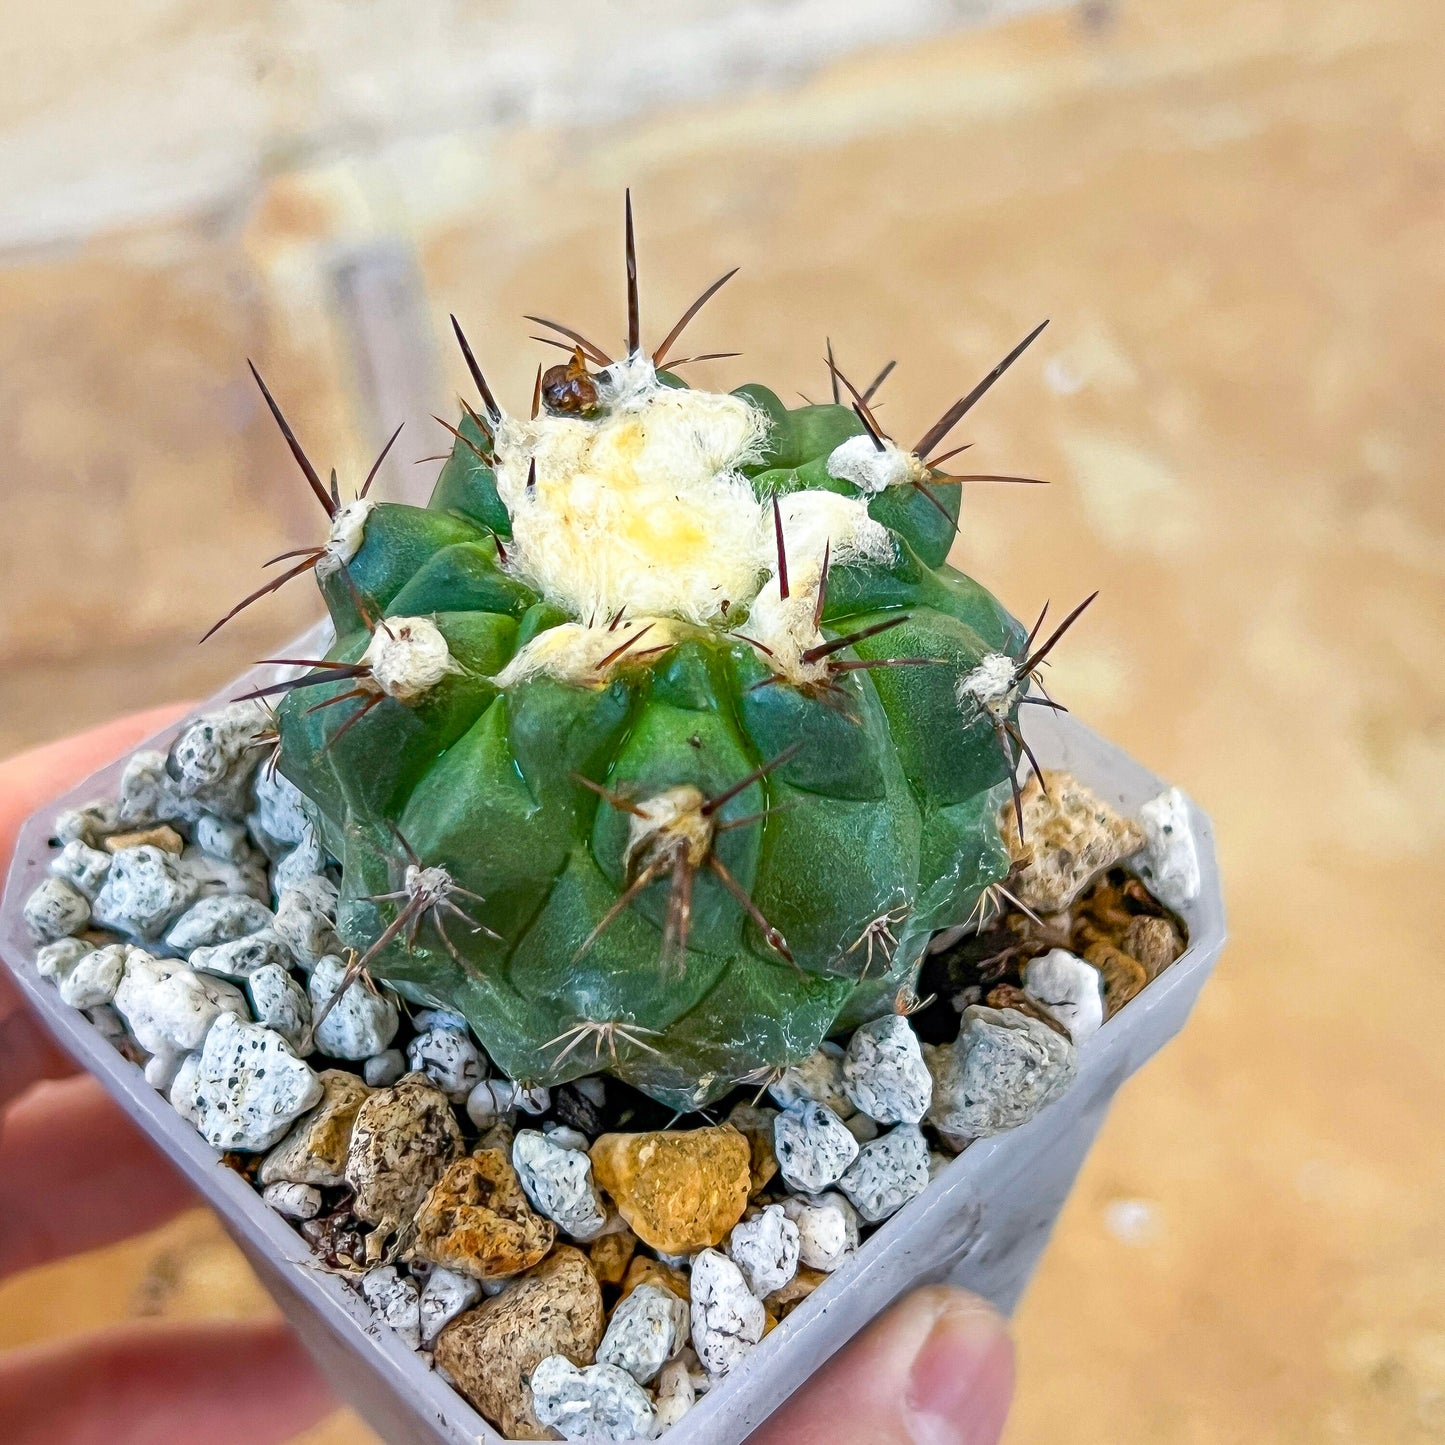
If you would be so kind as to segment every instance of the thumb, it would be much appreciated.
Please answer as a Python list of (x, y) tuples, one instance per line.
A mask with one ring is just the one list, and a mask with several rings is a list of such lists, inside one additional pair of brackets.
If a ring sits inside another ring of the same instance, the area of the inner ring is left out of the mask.
[(997, 1445), (1013, 1391), (1013, 1350), (1004, 1321), (988, 1302), (954, 1287), (934, 1286), (917, 1291), (890, 1310), (823, 1367), (767, 1424), (750, 1437), (749, 1445)]

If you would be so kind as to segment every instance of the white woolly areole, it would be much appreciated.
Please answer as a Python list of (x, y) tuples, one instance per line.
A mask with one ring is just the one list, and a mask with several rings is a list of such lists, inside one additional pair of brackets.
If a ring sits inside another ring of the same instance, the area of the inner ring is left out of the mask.
[(640, 852), (644, 858), (652, 845), (662, 837), (669, 837), (684, 843), (689, 861), (696, 867), (706, 858), (712, 837), (713, 824), (701, 811), (705, 796), (696, 788), (688, 784), (668, 789), (648, 799), (635, 801), (637, 812), (629, 814), (629, 836), (625, 856), (629, 869)]
[(370, 667), (372, 682), (386, 694), (402, 702), (412, 701), (436, 686), (446, 675), (461, 670), (452, 658), (445, 640), (433, 621), (421, 617), (387, 618), (378, 625), (361, 660)]
[[(564, 624), (543, 631), (521, 648), (493, 680), (502, 689), (541, 674), (576, 685), (604, 686), (613, 667), (620, 666), (637, 655), (678, 641), (687, 631), (670, 618), (642, 617), (613, 627)], [(618, 649), (633, 636), (638, 640), (619, 654)], [(612, 663), (604, 660), (616, 652)]]
[(899, 448), (886, 439), (880, 449), (869, 433), (864, 433), (850, 437), (838, 445), (828, 457), (826, 468), (829, 477), (850, 482), (863, 492), (872, 495), (891, 487), (928, 479), (928, 470), (916, 456)]
[(960, 707), (980, 706), (995, 717), (1004, 717), (1017, 695), (1017, 664), (1013, 658), (1004, 653), (992, 653), (985, 656), (973, 670), (958, 680), (955, 692)]
[(790, 555), (790, 592), (788, 598), (781, 598), (778, 579), (774, 577), (765, 584), (754, 601), (747, 625), (739, 631), (768, 649), (764, 657), (774, 671), (795, 684), (820, 682), (828, 675), (827, 660), (808, 663), (803, 661), (801, 653), (825, 640), (814, 622), (817, 594), (821, 576), (821, 562), (802, 562), (795, 568)]
[[(596, 419), (544, 414), (531, 420), (506, 417), (497, 430), (498, 492), (512, 519), (511, 568), (550, 600), (580, 618), (614, 616), (625, 606), (631, 614), (664, 615), (702, 623), (724, 616), (724, 605), (750, 600), (769, 565), (758, 502), (739, 467), (758, 458), (768, 422), (761, 412), (737, 396), (657, 386), (645, 358), (633, 358), (599, 387), (614, 402)], [(526, 485), (535, 460), (535, 488)]]
[(359, 498), (340, 507), (331, 519), (329, 536), (322, 555), (316, 563), (315, 572), (320, 577), (330, 576), (353, 559), (362, 546), (366, 522), (370, 512), (375, 504), (368, 500)]

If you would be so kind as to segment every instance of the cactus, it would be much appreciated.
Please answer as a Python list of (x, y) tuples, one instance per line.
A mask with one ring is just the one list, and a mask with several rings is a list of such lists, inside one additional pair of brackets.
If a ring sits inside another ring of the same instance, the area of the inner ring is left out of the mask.
[(502, 409), (452, 318), (482, 409), (464, 405), (451, 450), (426, 508), (371, 501), (368, 482), (350, 504), (320, 479), (263, 383), (262, 392), (331, 524), (329, 538), (246, 602), (311, 569), (335, 624), (336, 644), (298, 676), (253, 694), (279, 697), (277, 758), (343, 873), (337, 930), (361, 968), (415, 1002), (460, 1011), (502, 1069), (524, 1084), (555, 1084), (603, 1066), (675, 1109), (693, 1108), (808, 1055), (830, 1031), (878, 1014), (909, 993), (931, 933), (967, 921), (1011, 866), (999, 829), (1024, 747), (1018, 717), (1035, 670), (1079, 608), (1041, 645), (981, 586), (945, 563), (966, 481), (944, 472), (938, 450), (959, 420), (1039, 332), (1032, 333), (909, 450), (885, 435), (869, 406), (878, 383), (858, 391), (827, 358), (833, 401), (791, 408), (759, 384), (722, 394), (687, 388), (668, 358), (682, 330), (727, 278), (711, 285), (651, 354), (642, 345), (628, 201), (628, 350), (617, 361), (569, 328), (535, 317), (570, 356), (537, 377), (529, 417)]

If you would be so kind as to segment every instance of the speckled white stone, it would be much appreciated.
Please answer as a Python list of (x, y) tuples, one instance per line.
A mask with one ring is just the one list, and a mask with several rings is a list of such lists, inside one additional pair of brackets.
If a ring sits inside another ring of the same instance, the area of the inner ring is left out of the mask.
[(175, 856), (151, 844), (122, 849), (113, 856), (112, 866), (92, 911), (95, 923), (130, 935), (142, 942), (158, 939), (198, 896), (198, 885)]
[(584, 1151), (590, 1148), (591, 1140), (580, 1130), (574, 1127), (549, 1121), (543, 1125), (543, 1132), (552, 1142), (565, 1148)]
[(67, 936), (41, 946), (35, 954), (35, 966), (39, 976), (58, 982), (70, 972), (81, 958), (94, 950), (95, 945), (87, 940)]
[(550, 1091), (544, 1086), (535, 1086), (524, 1089), (505, 1078), (479, 1081), (467, 1096), (465, 1107), (469, 1118), (479, 1130), (484, 1130), (500, 1120), (508, 1119), (515, 1111), (536, 1115), (546, 1112), (550, 1105)]
[(173, 742), (167, 756), (166, 771), (187, 818), (194, 819), (203, 811), (234, 818), (243, 817), (250, 803), (250, 778), (266, 754), (257, 737), (273, 725), (268, 710), (260, 700), (236, 701), (188, 721)]
[(585, 1152), (563, 1148), (538, 1130), (519, 1131), (513, 1143), (512, 1160), (526, 1194), (533, 1206), (573, 1239), (586, 1242), (602, 1234), (607, 1222), (607, 1212), (593, 1178), (590, 1158)]
[(255, 774), (253, 784), (254, 809), (247, 815), (247, 823), (257, 842), (271, 859), (277, 859), (300, 843), (309, 824), (304, 812), (299, 789), (278, 770), (262, 766)]
[(826, 1273), (834, 1272), (858, 1248), (860, 1236), (857, 1215), (849, 1201), (840, 1194), (831, 1191), (820, 1195), (792, 1195), (781, 1201), (781, 1209), (798, 1228), (800, 1263)]
[(406, 1071), (406, 1060), (400, 1049), (387, 1048), (367, 1059), (363, 1066), (363, 1078), (369, 1086), (375, 1088), (388, 1087), (402, 1077)]
[(530, 1383), (536, 1418), (568, 1440), (611, 1441), (654, 1440), (657, 1426), (650, 1397), (625, 1371), (608, 1364), (596, 1364), (579, 1368), (559, 1354), (545, 1357), (533, 1370)]
[(90, 924), (92, 911), (90, 900), (67, 879), (51, 876), (44, 879), (28, 897), (23, 908), (23, 915), (33, 937), (40, 942), (47, 942), (78, 933)]
[[(338, 1059), (365, 1060), (385, 1050), (391, 1043), (399, 1027), (399, 1010), (394, 996), (387, 989), (370, 987), (359, 978), (349, 986), (315, 1030), (315, 1044), (319, 1052)], [(313, 1014), (319, 1014), (342, 983), (347, 965), (339, 956), (327, 955), (317, 962), (307, 983)]]
[(229, 862), (213, 856), (193, 844), (183, 850), (180, 861), (181, 870), (194, 884), (196, 897), (246, 895), (266, 904), (272, 899), (267, 871), (259, 855), (251, 855), (238, 862)]
[(118, 820), (122, 828), (136, 828), (177, 817), (179, 809), (172, 784), (166, 770), (166, 755), (156, 750), (144, 749), (132, 754), (125, 765), (119, 786)]
[(335, 952), (337, 946), (334, 925), (338, 896), (336, 887), (323, 875), (318, 874), (286, 889), (281, 895), (277, 904), (274, 930), (288, 946), (298, 961), (306, 966), (314, 965), (317, 960)]
[(654, 1410), (659, 1434), (675, 1426), (692, 1407), (695, 1402), (696, 1394), (686, 1362), (682, 1359), (667, 1362), (660, 1371), (654, 1390)]
[(420, 1291), (416, 1282), (391, 1265), (384, 1265), (368, 1271), (361, 1280), (361, 1293), (377, 1317), (393, 1328), (410, 1349), (419, 1349), (421, 1342)]
[(215, 1020), (223, 1013), (246, 1019), (248, 1011), (245, 999), (238, 989), (218, 979), (196, 974), (182, 961), (155, 958), (138, 947), (127, 952), (125, 970), (114, 995), (114, 1005), (125, 1019), (132, 1035), (144, 1050), (155, 1055), (183, 1054), (200, 1048)]
[(89, 1009), (112, 1003), (123, 974), (130, 949), (129, 945), (117, 944), (94, 950), (80, 959), (59, 983), (58, 993), (65, 1004), (78, 1009)]
[(262, 1192), (263, 1201), (278, 1213), (290, 1219), (305, 1220), (314, 1218), (320, 1211), (322, 1200), (321, 1191), (310, 1185), (284, 1181), (268, 1185)]
[(813, 1054), (801, 1062), (788, 1068), (779, 1080), (769, 1086), (769, 1095), (785, 1109), (798, 1102), (809, 1100), (820, 1103), (831, 1109), (841, 1119), (847, 1117), (854, 1107), (843, 1086), (842, 1066), (844, 1054), (842, 1046), (826, 1040)]
[(654, 1379), (665, 1363), (676, 1355), (687, 1341), (689, 1326), (689, 1305), (670, 1290), (660, 1286), (644, 1283), (637, 1287), (615, 1306), (596, 1356), (598, 1362), (614, 1365), (624, 1370), (640, 1385), (646, 1385)]
[(274, 963), (264, 965), (251, 973), (246, 982), (245, 988), (255, 1020), (278, 1032), (299, 1054), (311, 1022), (312, 1012), (307, 994), (284, 967)]
[(762, 1337), (766, 1321), (764, 1305), (749, 1289), (741, 1270), (730, 1258), (714, 1249), (704, 1249), (694, 1258), (691, 1279), (691, 1339), (700, 1361), (710, 1376), (721, 1376), (736, 1366)]
[(226, 1012), (216, 1019), (205, 1039), (197, 1069), (194, 1090), (195, 1125), (213, 1148), (251, 1152), (267, 1149), (281, 1138), (296, 1119), (321, 1100), (324, 1089), (319, 1078), (280, 1035), (262, 1025), (246, 1023)]
[(193, 840), (203, 852), (223, 862), (242, 863), (252, 855), (251, 841), (245, 823), (235, 819), (222, 818), (214, 814), (202, 813), (193, 824)]
[(287, 888), (303, 883), (307, 878), (319, 874), (327, 863), (327, 856), (314, 830), (308, 825), (300, 842), (284, 854), (274, 863), (271, 874), (272, 892), (278, 899)]
[(860, 1025), (849, 1041), (842, 1066), (843, 1086), (855, 1108), (879, 1123), (916, 1123), (923, 1118), (931, 1101), (932, 1081), (916, 1035), (907, 1018), (894, 1012)]
[(467, 1032), (450, 1026), (432, 1028), (415, 1036), (407, 1046), (407, 1057), (411, 1070), (423, 1072), (454, 1102), (463, 1102), (486, 1073), (488, 1064), (486, 1057)]
[(168, 1094), (173, 1109), (194, 1126), (198, 1124), (199, 1116), (196, 1093), (199, 1082), (200, 1054), (195, 1052), (183, 1056), (175, 1072)]
[(249, 895), (222, 895), (204, 896), (186, 910), (166, 932), (165, 943), (179, 955), (188, 955), (197, 948), (210, 947), (232, 941), (268, 928), (274, 921), (274, 913), (264, 904)]
[(761, 1300), (781, 1288), (795, 1277), (800, 1259), (800, 1230), (779, 1204), (771, 1204), (752, 1217), (736, 1224), (727, 1239), (727, 1253), (740, 1268), (752, 1292)]
[(1024, 1123), (1067, 1088), (1077, 1070), (1074, 1045), (1046, 1024), (1017, 1010), (972, 1005), (964, 1010), (960, 1035), (953, 1045), (935, 1049), (927, 1056), (936, 1084), (929, 1119), (937, 1128), (958, 1139), (971, 1139), (1000, 1133)]
[(1061, 948), (1056, 948), (1024, 965), (1022, 978), (1025, 992), (1067, 1028), (1075, 1045), (1081, 1044), (1101, 1027), (1104, 1020), (1104, 986), (1101, 972), (1085, 960)]
[(466, 1033), (469, 1027), (464, 1016), (455, 1012), (438, 1008), (422, 1008), (416, 1010), (412, 1016), (413, 1028), (418, 1035), (434, 1029), (452, 1029)]
[(263, 929), (248, 936), (209, 946), (198, 947), (190, 952), (188, 961), (194, 970), (230, 979), (248, 979), (258, 970), (268, 966), (289, 968), (294, 961), (290, 951), (271, 929)]
[(928, 1144), (917, 1124), (902, 1124), (863, 1147), (857, 1158), (838, 1183), (865, 1222), (877, 1223), (890, 1216), (926, 1188), (929, 1180), (929, 1155)]
[(119, 800), (115, 799), (102, 799), (62, 811), (55, 820), (54, 837), (62, 845), (71, 841), (80, 841), (93, 848), (100, 848), (105, 837), (122, 829)]
[(89, 899), (94, 900), (108, 875), (114, 856), (107, 851), (93, 848), (78, 839), (66, 843), (59, 853), (50, 862), (50, 873), (67, 880)]
[(1140, 807), (1139, 822), (1147, 839), (1145, 849), (1136, 856), (1135, 863), (1141, 877), (1161, 901), (1178, 913), (1199, 896), (1201, 873), (1197, 848), (1190, 819), (1188, 800), (1178, 788), (1170, 788)]
[(482, 1282), (440, 1266), (432, 1268), (422, 1289), (419, 1302), (422, 1345), (430, 1345), (446, 1324), (479, 1301), (483, 1295)]
[(836, 1182), (857, 1156), (859, 1149), (857, 1141), (834, 1112), (825, 1105), (802, 1099), (782, 1111), (774, 1122), (774, 1148), (782, 1177), (794, 1190), (815, 1194)]

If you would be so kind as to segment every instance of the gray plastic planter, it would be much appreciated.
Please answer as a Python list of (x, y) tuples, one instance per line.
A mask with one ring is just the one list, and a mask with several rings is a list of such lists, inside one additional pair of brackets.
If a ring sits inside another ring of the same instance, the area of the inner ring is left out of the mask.
[[(1023, 1128), (969, 1147), (920, 1196), (877, 1230), (854, 1259), (813, 1293), (665, 1437), (674, 1445), (737, 1445), (841, 1345), (900, 1294), (922, 1283), (952, 1279), (1012, 1311), (1031, 1275), (1085, 1155), (1119, 1086), (1182, 1027), (1223, 945), (1224, 921), (1212, 832), (1207, 816), (1190, 805), (1203, 876), (1200, 896), (1184, 913), (1191, 939), (1187, 952), (1080, 1048), (1078, 1076), (1068, 1093)], [(387, 1328), (342, 1280), (316, 1267), (305, 1241), (238, 1174), (218, 1165), (218, 1155), (80, 1014), (62, 1004), (53, 985), (38, 977), (20, 906), (47, 870), (52, 822), (59, 808), (116, 792), (123, 758), (41, 809), (21, 830), (0, 917), (0, 951), (35, 1011), (66, 1050), (96, 1077), (213, 1208), (342, 1397), (391, 1445), (493, 1445), (502, 1438)], [(1045, 766), (1066, 768), (1130, 816), (1163, 788), (1161, 781), (1073, 719), (1037, 709), (1030, 718), (1029, 738)], [(166, 747), (175, 728), (151, 738), (144, 746)], [(215, 701), (235, 697), (245, 686), (237, 682)]]

